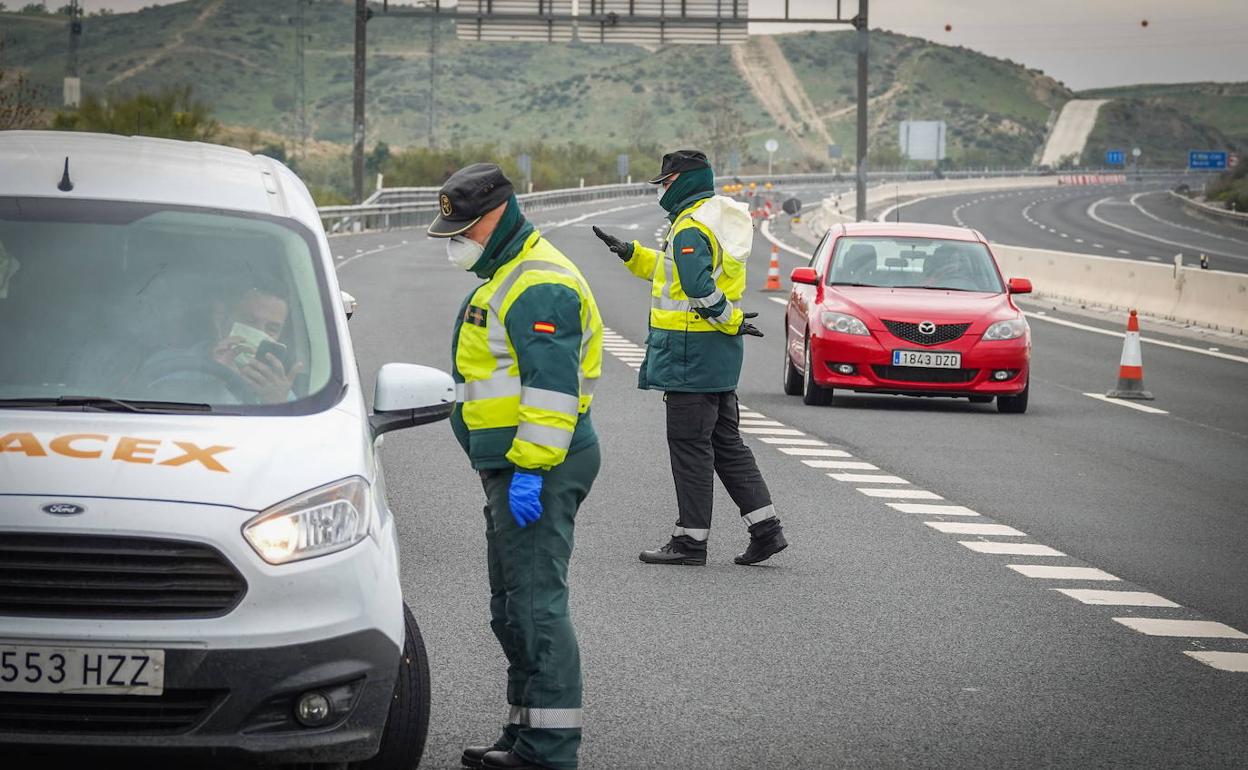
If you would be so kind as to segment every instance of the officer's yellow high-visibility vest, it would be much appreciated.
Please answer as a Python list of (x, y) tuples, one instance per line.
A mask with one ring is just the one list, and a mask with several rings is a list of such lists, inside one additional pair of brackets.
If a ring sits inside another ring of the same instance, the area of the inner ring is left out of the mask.
[[(527, 239), (517, 256), (499, 268), (470, 298), (457, 338), (455, 367), (465, 381), (456, 385), (462, 417), (471, 437), (473, 431), (507, 428), (516, 429), (506, 459), (521, 468), (548, 469), (564, 461), (580, 416), (590, 409), (594, 387), (601, 371), (602, 320), (588, 285), (576, 266), (535, 230)], [(557, 284), (573, 290), (580, 299), (581, 340), (576, 384), (577, 394), (526, 386), (521, 381), (517, 352), (506, 330), (506, 318), (513, 302), (528, 288), (541, 284)]]
[[(737, 306), (746, 288), (746, 261), (726, 252), (712, 230), (693, 216), (707, 201), (699, 201), (682, 212), (669, 228), (664, 252), (643, 248), (635, 249), (634, 257), (625, 264), (634, 274), (651, 280), (651, 298), (650, 327), (683, 332), (712, 332), (736, 334), (743, 320), (742, 310)], [(674, 242), (677, 234), (686, 229), (695, 229), (704, 234), (711, 245), (712, 259), (712, 275), (717, 290), (707, 297), (692, 299), (685, 294), (675, 265)], [(713, 306), (722, 298), (726, 298), (731, 304), (731, 312), (724, 318), (704, 318), (693, 308)]]

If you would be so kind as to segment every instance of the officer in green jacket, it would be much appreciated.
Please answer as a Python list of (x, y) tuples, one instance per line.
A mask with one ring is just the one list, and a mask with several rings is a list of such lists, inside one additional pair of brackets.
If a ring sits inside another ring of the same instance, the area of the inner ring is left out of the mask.
[(767, 486), (739, 431), (739, 409), (736, 395), (743, 355), (742, 335), (763, 336), (738, 306), (746, 285), (745, 261), (752, 247), (753, 228), (749, 215), (733, 200), (714, 195), (714, 174), (704, 153), (694, 150), (681, 150), (664, 155), (660, 173), (649, 182), (660, 186), (660, 205), (669, 215), (670, 224), (662, 251), (649, 249), (637, 241), (625, 242), (593, 227), (595, 234), (624, 261), (629, 271), (651, 283), (651, 305), (646, 356), (640, 368), (639, 387), (665, 391), (668, 444), (678, 504), (678, 518), (670, 541), (657, 550), (642, 551), (639, 559), (650, 564), (704, 565), (712, 514), (713, 478), (717, 474), (737, 506), (750, 534), (750, 545), (733, 560), (738, 564), (756, 564), (788, 547)]
[(465, 748), (461, 760), (466, 767), (574, 770), (581, 738), (582, 685), (577, 640), (568, 613), (567, 570), (573, 547), (575, 517), (600, 468), (599, 446), (589, 412), (601, 365), (602, 322), (591, 291), (581, 272), (522, 216), (512, 185), (495, 164), (478, 163), (457, 171), (439, 191), (440, 214), (428, 229), (429, 236), (446, 239), (448, 259), (484, 281), (469, 294), (457, 315), (452, 341), (453, 375), (459, 391), (451, 425), (484, 486), (491, 626), (508, 660), (508, 722), (493, 745)]

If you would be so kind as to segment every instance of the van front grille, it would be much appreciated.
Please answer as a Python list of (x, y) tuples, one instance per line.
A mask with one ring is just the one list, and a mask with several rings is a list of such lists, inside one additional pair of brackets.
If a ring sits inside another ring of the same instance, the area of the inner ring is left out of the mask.
[(247, 589), (246, 581), (226, 558), (212, 547), (196, 543), (149, 538), (0, 532), (0, 615), (138, 619), (215, 617), (229, 613), (241, 600)]
[(170, 690), (157, 696), (42, 694), (0, 692), (0, 733), (55, 734), (114, 734), (153, 735), (176, 734), (190, 730), (198, 724), (225, 692), (215, 690)]

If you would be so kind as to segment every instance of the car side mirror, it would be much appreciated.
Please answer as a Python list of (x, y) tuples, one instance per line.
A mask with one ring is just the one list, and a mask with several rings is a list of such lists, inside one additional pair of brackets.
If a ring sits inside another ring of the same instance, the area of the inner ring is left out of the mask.
[(1033, 289), (1031, 281), (1025, 278), (1012, 278), (1008, 280), (1008, 290), (1010, 294), (1027, 294), (1032, 293)]
[(399, 363), (388, 363), (381, 368), (376, 382), (373, 413), (368, 416), (374, 437), (390, 431), (438, 421), (447, 418), (452, 413), (456, 401), (455, 386), (452, 377), (442, 370), (422, 365)]
[(354, 296), (345, 291), (340, 291), (340, 298), (345, 314), (349, 321), (358, 307), (358, 303)]
[(790, 276), (791, 282), (795, 284), (814, 285), (818, 285), (818, 276), (814, 268), (808, 267), (798, 267), (793, 269)]

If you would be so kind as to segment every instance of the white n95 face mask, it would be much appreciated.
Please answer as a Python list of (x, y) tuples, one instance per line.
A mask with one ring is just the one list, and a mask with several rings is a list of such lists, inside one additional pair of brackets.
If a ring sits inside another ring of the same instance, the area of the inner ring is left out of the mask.
[(454, 265), (468, 271), (478, 260), (484, 252), (484, 247), (472, 239), (461, 236), (454, 236), (446, 240), (447, 259)]

